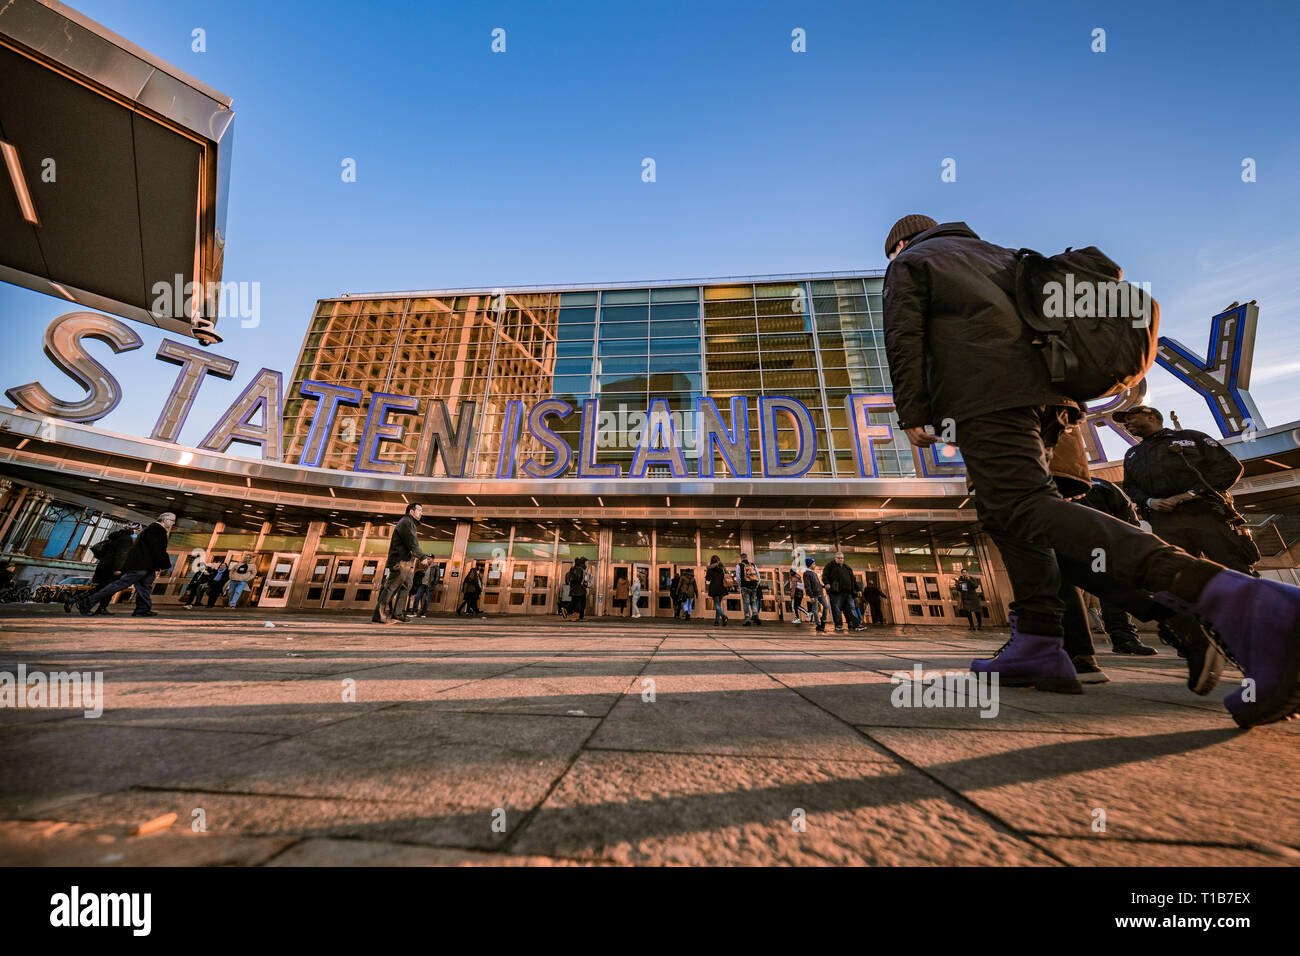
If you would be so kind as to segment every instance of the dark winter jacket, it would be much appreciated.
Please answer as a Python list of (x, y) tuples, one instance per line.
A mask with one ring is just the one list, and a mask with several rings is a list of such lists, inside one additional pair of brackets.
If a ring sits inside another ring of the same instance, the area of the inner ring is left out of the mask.
[(959, 578), (953, 584), (963, 611), (979, 611), (981, 606), (980, 584), (974, 577)]
[[(1216, 440), (1198, 431), (1161, 429), (1130, 449), (1125, 455), (1123, 489), (1136, 506), (1144, 510), (1147, 498), (1165, 498), (1193, 490), (1203, 495), (1210, 495), (1190, 466), (1194, 466), (1214, 489), (1226, 493), (1243, 473), (1242, 463)], [(1177, 511), (1209, 510), (1209, 501), (1184, 502)]]
[(718, 598), (725, 597), (728, 592), (725, 582), (725, 570), (722, 563), (709, 565), (705, 572), (706, 590), (709, 597)]
[(106, 537), (100, 550), (98, 562), (91, 581), (96, 584), (110, 583), (121, 569), (127, 554), (134, 542), (129, 529), (119, 528)]
[(822, 596), (824, 592), (824, 587), (814, 568), (805, 568), (803, 579), (806, 593), (813, 598), (818, 598)]
[(171, 561), (166, 549), (169, 532), (160, 524), (155, 522), (149, 525), (136, 539), (128, 551), (121, 567), (122, 572), (137, 571), (155, 572), (170, 569)]
[(884, 335), (900, 428), (934, 425), (941, 433), (945, 418), (958, 422), (991, 412), (1025, 406), (1058, 405), (1077, 409), (1077, 404), (1051, 387), (1046, 365), (1014, 305), (1015, 251), (982, 241), (965, 223), (943, 223), (920, 234), (892, 261), (886, 272), (883, 291)]
[(392, 534), (387, 562), (388, 567), (393, 567), (398, 563), (425, 556), (420, 548), (416, 528), (416, 521), (408, 514), (399, 520)]
[(585, 597), (587, 592), (585, 581), (585, 565), (581, 565), (575, 564), (569, 571), (565, 578), (565, 583), (569, 585), (571, 598), (576, 598)]
[(843, 594), (852, 594), (856, 589), (856, 582), (852, 570), (846, 562), (842, 564), (832, 560), (825, 566), (822, 578), (830, 594), (834, 595)]
[(1080, 500), (1083, 504), (1134, 525), (1138, 525), (1138, 517), (1133, 503), (1120, 487), (1106, 480), (1093, 477), (1091, 481), (1091, 488)]

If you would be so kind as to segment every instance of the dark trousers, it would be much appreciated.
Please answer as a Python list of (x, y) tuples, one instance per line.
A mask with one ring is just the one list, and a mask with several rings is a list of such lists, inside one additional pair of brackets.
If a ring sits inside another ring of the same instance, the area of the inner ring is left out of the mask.
[(580, 620), (584, 618), (587, 599), (585, 593), (581, 595), (571, 597), (570, 608), (572, 613), (576, 614)]
[(885, 623), (881, 600), (878, 598), (867, 598), (870, 609), (872, 623), (875, 625), (882, 625)]
[(419, 614), (425, 613), (430, 599), (430, 591), (427, 585), (422, 583), (415, 590), (411, 597), (411, 609), (412, 613)]
[(1064, 606), (1063, 623), (1064, 637), (1064, 649), (1070, 657), (1096, 655), (1086, 608), (1081, 592), (1077, 587), (1063, 581), (1059, 594)]
[(1103, 626), (1113, 645), (1118, 642), (1126, 642), (1138, 639), (1138, 631), (1128, 613), (1123, 607), (1109, 601), (1102, 601), (1100, 607)]
[(979, 608), (964, 608), (962, 613), (967, 616), (970, 629), (982, 629), (982, 616)]
[(207, 607), (212, 608), (221, 594), (228, 579), (224, 579), (219, 582), (214, 582), (208, 585), (208, 596)]
[(834, 623), (837, 628), (841, 626), (842, 621), (849, 627), (855, 627), (858, 623), (858, 619), (856, 607), (852, 594), (838, 593), (830, 596), (832, 612)]
[(1252, 573), (1251, 566), (1242, 552), (1238, 537), (1224, 519), (1204, 509), (1203, 505), (1184, 505), (1170, 513), (1152, 512), (1148, 519), (1155, 534), (1168, 543), (1176, 546), (1195, 556), (1202, 556), (1239, 572), (1248, 574)]
[(404, 615), (409, 591), (413, 581), (413, 562), (400, 562), (387, 569), (384, 583), (380, 591), (378, 602), (371, 621), (386, 623), (393, 614)]
[(120, 591), (130, 588), (135, 589), (135, 610), (133, 614), (140, 615), (152, 610), (152, 601), (151, 592), (157, 572), (136, 570), (124, 572), (121, 576), (83, 598), (88, 606), (102, 602), (106, 604), (108, 599)]
[(1046, 449), (1054, 445), (1064, 426), (1066, 409), (1047, 407), (1023, 407), (990, 413), (958, 423), (956, 437), (974, 490), (977, 515), (1004, 558), (1014, 597), (1009, 609), (1018, 616), (1019, 630), (1032, 634), (1061, 635), (1064, 604), (1060, 596), (1061, 575), (1057, 562), (1058, 555), (1089, 566), (1101, 556), (1106, 561), (1103, 575), (1119, 586), (1154, 591), (1169, 590), (1181, 570), (1201, 570), (1202, 563), (1153, 535), (1085, 505), (1062, 499), (1048, 470)]
[(204, 584), (201, 580), (195, 580), (189, 584), (181, 600), (181, 605), (190, 605), (201, 600), (201, 596)]

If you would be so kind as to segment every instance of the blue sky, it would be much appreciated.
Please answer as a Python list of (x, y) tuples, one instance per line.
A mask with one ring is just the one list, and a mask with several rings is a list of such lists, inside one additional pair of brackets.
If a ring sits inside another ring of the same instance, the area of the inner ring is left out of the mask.
[[(1203, 353), (1210, 316), (1233, 300), (1258, 299), (1261, 311), (1252, 392), (1268, 425), (1300, 420), (1300, 126), (1293, 49), (1300, 32), (1300, 5), (1278, 1), (1241, 8), (1205, 3), (464, 3), (222, 2), (78, 0), (76, 9), (233, 98), (236, 117), (225, 279), (261, 283), (261, 325), (222, 324), (220, 352), (242, 363), (231, 384), (208, 377), (181, 441), (194, 444), (262, 364), (290, 374), (315, 299), (350, 292), (884, 268), (883, 236), (896, 217), (913, 211), (967, 223), (989, 241), (1047, 251), (1095, 243), (1162, 303), (1162, 331)], [(41, 354), (41, 334), (66, 303), (0, 284), (0, 316), (8, 346), (0, 356), (0, 390), (38, 378), (58, 394), (76, 390)], [(153, 358), (162, 334), (140, 325), (144, 349), (102, 359), (124, 384), (124, 402), (100, 427), (148, 435), (176, 369)], [(1215, 430), (1202, 401), (1157, 368), (1150, 376), (1153, 400), (1192, 427)], [(941, 161), (956, 159), (957, 182), (940, 182)], [(357, 182), (341, 182), (341, 160), (356, 159)], [(1240, 180), (1245, 156), (1257, 161), (1257, 182)], [(790, 50), (794, 28), (806, 30), (807, 53)], [(506, 30), (506, 53), (489, 49), (497, 26)], [(205, 29), (207, 52), (191, 51), (193, 29)], [(1106, 30), (1106, 53), (1090, 51), (1096, 27)], [(645, 156), (656, 160), (656, 182), (640, 179)]]

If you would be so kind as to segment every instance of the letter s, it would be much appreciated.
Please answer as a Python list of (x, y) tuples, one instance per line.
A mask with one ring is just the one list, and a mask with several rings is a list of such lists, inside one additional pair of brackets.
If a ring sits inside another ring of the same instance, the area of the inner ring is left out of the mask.
[(140, 348), (144, 343), (135, 331), (116, 318), (89, 312), (71, 312), (55, 318), (47, 328), (44, 338), (44, 351), (52, 362), (89, 393), (80, 401), (66, 402), (56, 398), (37, 381), (8, 389), (5, 394), (18, 406), (30, 412), (72, 421), (93, 422), (109, 414), (121, 400), (121, 386), (104, 366), (88, 354), (82, 344), (82, 339), (91, 338), (106, 342), (115, 354)]

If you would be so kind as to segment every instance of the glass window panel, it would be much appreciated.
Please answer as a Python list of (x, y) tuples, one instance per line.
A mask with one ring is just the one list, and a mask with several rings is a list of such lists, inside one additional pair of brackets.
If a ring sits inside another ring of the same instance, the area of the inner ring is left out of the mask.
[(699, 287), (693, 287), (663, 288), (651, 290), (651, 302), (686, 302), (697, 303), (699, 295)]
[(556, 376), (552, 383), (552, 392), (556, 395), (585, 393), (590, 391), (591, 385), (591, 377), (589, 373), (581, 376)]
[(738, 285), (736, 286), (713, 286), (704, 288), (704, 300), (744, 299), (753, 297), (753, 285)]
[(754, 376), (754, 387), (757, 387), (757, 379), (760, 361), (758, 352), (746, 353), (721, 353), (710, 351), (706, 356), (707, 368), (711, 373), (715, 371), (744, 371), (751, 372)]
[(628, 321), (645, 321), (648, 317), (647, 305), (612, 307), (605, 304), (601, 310), (601, 323)]
[(648, 350), (648, 339), (643, 338), (639, 339), (610, 339), (601, 341), (599, 347), (599, 356), (647, 354)]
[(771, 299), (776, 298), (793, 299), (799, 292), (802, 286), (797, 283), (776, 283), (774, 284), (760, 284), (755, 286), (755, 296), (760, 299)]
[(613, 339), (639, 338), (644, 339), (648, 337), (649, 329), (648, 323), (644, 320), (639, 322), (623, 322), (611, 323), (602, 321), (600, 328), (600, 336), (602, 340)]
[(863, 279), (846, 278), (840, 279), (812, 282), (814, 295), (845, 295), (860, 294), (863, 289)]
[(592, 366), (591, 358), (578, 358), (576, 359), (564, 359), (556, 361), (554, 367), (554, 374), (558, 376), (591, 374)]
[(593, 355), (593, 342), (589, 340), (584, 341), (562, 341), (556, 344), (556, 356), (578, 356), (582, 355), (589, 356)]
[(599, 371), (602, 375), (639, 373), (644, 374), (646, 370), (646, 358), (642, 356), (634, 356), (632, 357), (619, 357), (603, 358), (599, 360)]
[(653, 337), (650, 341), (650, 350), (651, 354), (664, 353), (693, 353), (698, 354), (700, 350), (699, 337), (687, 338), (665, 338)]
[(702, 378), (699, 372), (690, 373), (686, 372), (677, 371), (650, 374), (650, 391), (656, 393), (667, 391), (682, 391), (693, 390), (698, 391), (702, 386)]
[(579, 325), (560, 325), (557, 330), (557, 337), (560, 341), (573, 340), (585, 340), (594, 338), (595, 324), (581, 324)]
[(742, 300), (740, 301), (706, 302), (704, 311), (705, 317), (729, 317), (752, 316), (756, 314), (753, 300)]
[(560, 325), (572, 324), (591, 323), (595, 321), (596, 315), (596, 308), (562, 308), (558, 314)]
[(806, 299), (774, 299), (758, 301), (756, 312), (760, 317), (773, 316), (800, 316), (807, 315), (809, 311)]
[(652, 332), (655, 336), (696, 336), (697, 342), (700, 329), (699, 320), (694, 321), (675, 321), (653, 322), (650, 327)]
[(637, 290), (607, 290), (602, 293), (602, 306), (614, 304), (645, 303), (649, 301), (649, 292), (646, 288)]
[(701, 360), (699, 354), (685, 355), (651, 355), (649, 359), (649, 371), (677, 371), (696, 372), (700, 371)]
[(693, 300), (689, 303), (668, 305), (652, 305), (650, 312), (652, 321), (656, 322), (683, 319), (693, 319), (699, 317), (699, 307)]
[(595, 305), (597, 292), (593, 291), (587, 292), (574, 292), (562, 293), (560, 297), (560, 302), (561, 306), (577, 305)]
[(598, 376), (599, 387), (602, 394), (613, 393), (625, 393), (632, 392), (645, 394), (647, 386), (646, 374), (642, 373), (634, 375), (604, 375)]

